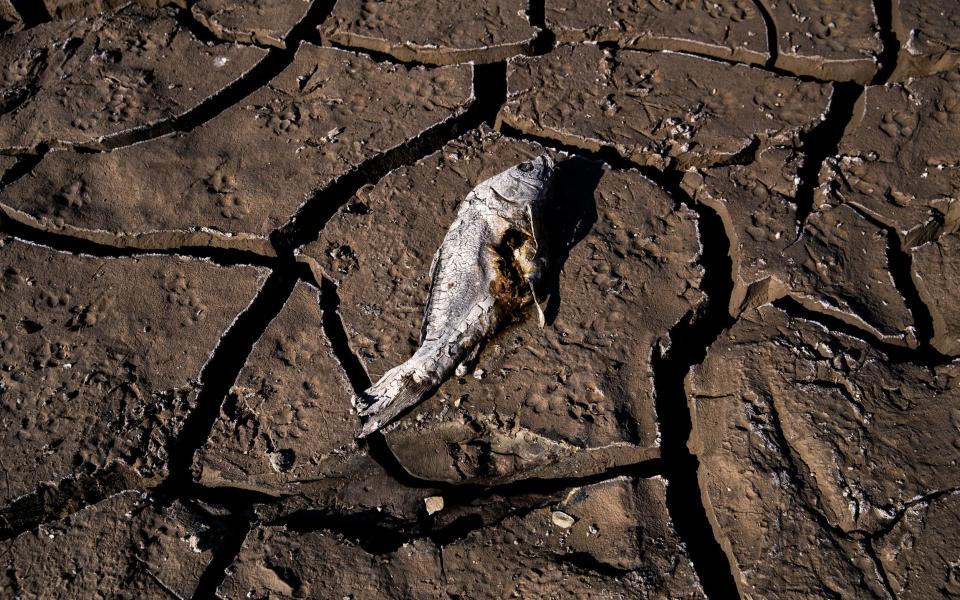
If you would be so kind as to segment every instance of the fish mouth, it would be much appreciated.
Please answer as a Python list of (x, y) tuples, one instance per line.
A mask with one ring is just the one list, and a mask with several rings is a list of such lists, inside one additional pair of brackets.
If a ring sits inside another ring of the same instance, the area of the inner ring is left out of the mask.
[(515, 179), (531, 185), (536, 185), (531, 182), (543, 182), (551, 177), (555, 166), (553, 161), (547, 154), (543, 154), (535, 158), (521, 163), (514, 168), (522, 174)]

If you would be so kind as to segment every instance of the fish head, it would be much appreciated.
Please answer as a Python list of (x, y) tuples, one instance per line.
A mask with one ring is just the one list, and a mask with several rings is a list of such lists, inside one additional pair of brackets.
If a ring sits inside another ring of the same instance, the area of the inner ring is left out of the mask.
[(535, 158), (520, 163), (484, 182), (499, 200), (505, 202), (522, 206), (530, 204), (544, 197), (547, 192), (554, 173), (554, 163), (548, 155), (543, 154)]

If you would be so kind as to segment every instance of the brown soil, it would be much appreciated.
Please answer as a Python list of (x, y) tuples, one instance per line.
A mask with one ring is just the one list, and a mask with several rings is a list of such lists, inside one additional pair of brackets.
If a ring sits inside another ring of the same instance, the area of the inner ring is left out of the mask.
[[(960, 596), (960, 291), (960, 14), (952, 2), (929, 0), (642, 0), (448, 1), (430, 0), (0, 0), (0, 596), (14, 598), (814, 598), (922, 599)], [(547, 249), (545, 324), (542, 328), (513, 258), (518, 238), (503, 242), (499, 296), (512, 318), (430, 396), (371, 437), (356, 439), (362, 421), (350, 400), (418, 347), (432, 259), (463, 199), (480, 181), (544, 152), (558, 165), (538, 241)]]

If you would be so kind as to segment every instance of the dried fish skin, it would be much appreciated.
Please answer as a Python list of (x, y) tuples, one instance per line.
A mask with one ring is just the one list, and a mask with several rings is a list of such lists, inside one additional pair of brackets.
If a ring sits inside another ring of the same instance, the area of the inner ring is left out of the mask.
[(479, 343), (508, 321), (520, 314), (532, 301), (541, 299), (540, 283), (547, 259), (540, 234), (544, 206), (548, 199), (554, 171), (553, 161), (545, 154), (532, 160), (521, 163), (480, 183), (467, 195), (436, 254), (431, 267), (431, 286), (421, 328), (421, 345), (410, 359), (388, 371), (372, 386), (354, 399), (360, 415), (367, 418), (359, 437), (365, 437), (392, 421), (402, 412), (420, 402), (447, 378), (476, 348)]

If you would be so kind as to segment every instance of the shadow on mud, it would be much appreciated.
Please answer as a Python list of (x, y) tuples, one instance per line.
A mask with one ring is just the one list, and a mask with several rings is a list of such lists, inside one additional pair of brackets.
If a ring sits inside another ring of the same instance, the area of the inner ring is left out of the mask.
[(545, 254), (548, 258), (547, 269), (544, 274), (543, 288), (549, 299), (544, 310), (546, 324), (552, 324), (559, 311), (561, 300), (559, 280), (564, 265), (572, 248), (588, 234), (597, 219), (595, 191), (602, 175), (602, 163), (578, 157), (573, 157), (558, 163), (552, 184), (552, 197), (544, 216), (543, 229), (546, 233), (545, 242), (547, 246)]

